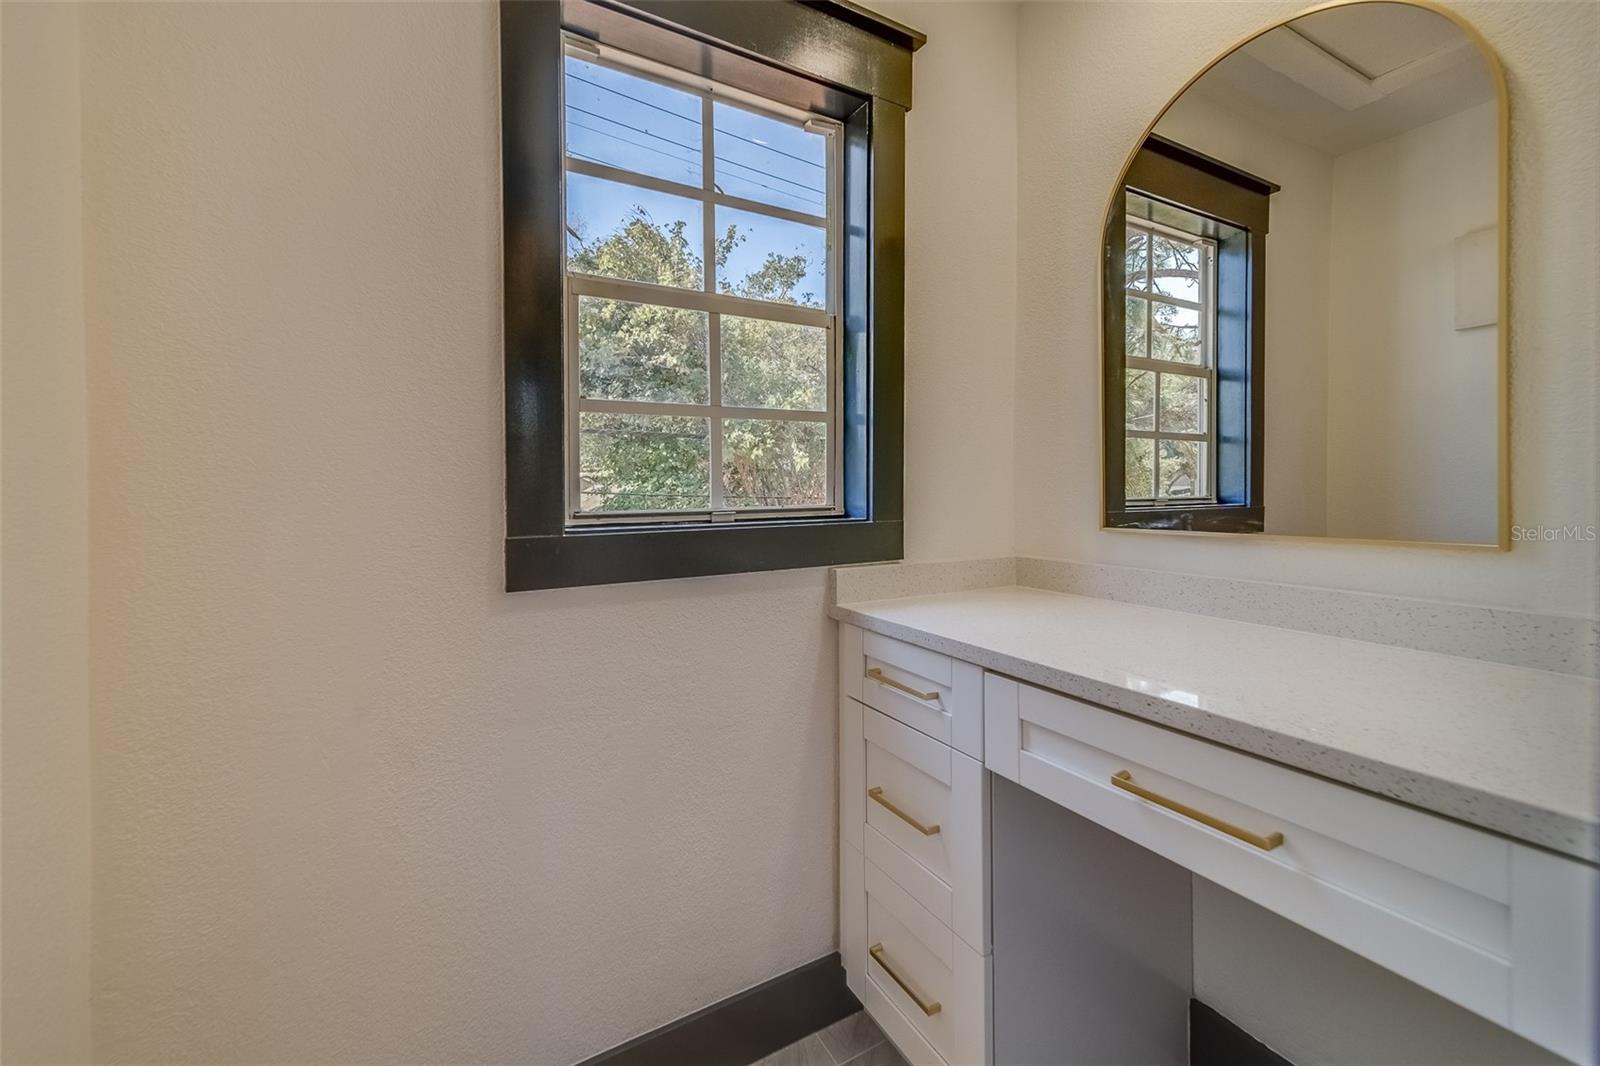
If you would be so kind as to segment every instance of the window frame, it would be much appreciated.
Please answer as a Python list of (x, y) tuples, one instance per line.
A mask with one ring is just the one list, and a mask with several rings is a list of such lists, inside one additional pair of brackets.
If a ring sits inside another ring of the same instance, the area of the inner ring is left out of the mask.
[[(903, 549), (904, 185), (905, 114), (911, 105), (911, 55), (924, 41), (919, 33), (840, 0), (783, 0), (779, 3), (733, 4), (709, 0), (562, 0), (558, 2), (502, 2), (500, 6), (506, 457), (505, 589), (516, 591), (899, 559)], [(843, 127), (840, 205), (839, 408), (839, 514), (761, 517), (743, 521), (573, 525), (568, 521), (564, 205), (556, 194), (564, 180), (563, 113), (564, 31), (839, 121)]]
[[(704, 276), (701, 290), (678, 288), (573, 271), (563, 255), (567, 447), (567, 521), (570, 527), (737, 521), (844, 514), (840, 496), (843, 467), (840, 445), (840, 348), (837, 322), (842, 290), (839, 229), (844, 125), (836, 119), (787, 105), (563, 31), (563, 59), (571, 57), (696, 94), (701, 102), (701, 188), (575, 157), (566, 151), (565, 113), (563, 109), (563, 205), (566, 201), (567, 178), (573, 173), (693, 200), (701, 211)], [(707, 401), (703, 404), (586, 398), (581, 395), (578, 299), (585, 296), (707, 312)], [(705, 509), (584, 511), (581, 507), (580, 415), (587, 412), (706, 418), (708, 430), (708, 505)], [(719, 102), (817, 132), (826, 138), (825, 214), (819, 216), (719, 192), (715, 187), (715, 109)], [(718, 206), (812, 226), (821, 222), (825, 245), (825, 304), (822, 308), (751, 299), (718, 291), (714, 249)], [(733, 407), (722, 403), (720, 320), (723, 315), (812, 326), (826, 330), (825, 399), (823, 411)], [(722, 428), (731, 419), (803, 421), (825, 425), (827, 463), (825, 501), (821, 506), (732, 508), (725, 506)]]
[[(1102, 444), (1103, 528), (1258, 533), (1265, 529), (1264, 451), (1266, 243), (1271, 195), (1279, 190), (1278, 185), (1152, 133), (1131, 160), (1113, 210), (1108, 212), (1103, 239), (1102, 332)], [(1130, 194), (1144, 200), (1140, 222), (1163, 221), (1185, 231), (1195, 219), (1202, 235), (1216, 240), (1215, 386), (1211, 395), (1217, 440), (1212, 459), (1214, 500), (1129, 500), (1125, 494), (1125, 238)]]

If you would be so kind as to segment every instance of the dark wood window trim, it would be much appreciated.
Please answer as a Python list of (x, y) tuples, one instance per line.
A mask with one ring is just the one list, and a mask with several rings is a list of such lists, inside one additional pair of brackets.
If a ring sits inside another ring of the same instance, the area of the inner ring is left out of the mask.
[[(911, 54), (924, 40), (912, 30), (840, 0), (772, 0), (736, 4), (719, 0), (563, 0), (504, 0), (500, 5), (506, 415), (506, 590), (513, 591), (892, 560), (903, 556), (904, 123), (911, 100)], [(845, 125), (841, 400), (844, 516), (574, 529), (567, 524), (562, 330), (564, 223), (558, 190), (563, 179), (562, 137), (563, 29), (839, 119)]]
[(1217, 347), (1217, 502), (1129, 504), (1125, 496), (1124, 365), (1125, 209), (1112, 212), (1104, 237), (1103, 368), (1105, 527), (1117, 528), (1174, 529), (1218, 532), (1261, 532), (1264, 527), (1264, 378), (1266, 245), (1270, 197), (1279, 186), (1152, 133), (1129, 168), (1123, 189), (1218, 222), (1207, 235), (1217, 238)]

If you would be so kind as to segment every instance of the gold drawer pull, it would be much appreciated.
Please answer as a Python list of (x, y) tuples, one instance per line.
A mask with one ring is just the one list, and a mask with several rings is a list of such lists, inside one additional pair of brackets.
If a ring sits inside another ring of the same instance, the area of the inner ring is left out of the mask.
[(1281, 831), (1263, 835), (1242, 828), (1203, 812), (1178, 801), (1158, 794), (1134, 782), (1130, 771), (1123, 769), (1112, 775), (1111, 782), (1114, 786), (1183, 816), (1187, 817), (1263, 850), (1270, 851), (1283, 844), (1284, 837)]
[(940, 1013), (943, 1007), (938, 1001), (926, 1002), (889, 964), (884, 954), (883, 946), (881, 942), (869, 947), (869, 954), (895, 982), (926, 1016), (931, 1017)]
[(922, 692), (886, 676), (880, 668), (869, 668), (866, 673), (866, 677), (923, 701), (933, 701), (938, 699), (940, 695), (939, 691)]
[(867, 796), (881, 805), (886, 809), (925, 836), (939, 834), (941, 830), (939, 825), (926, 826), (896, 806), (883, 796), (883, 790), (881, 786), (867, 789)]

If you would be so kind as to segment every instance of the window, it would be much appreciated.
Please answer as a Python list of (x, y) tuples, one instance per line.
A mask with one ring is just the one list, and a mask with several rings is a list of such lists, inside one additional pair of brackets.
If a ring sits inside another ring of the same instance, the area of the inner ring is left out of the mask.
[(760, 4), (663, 4), (614, 0), (564, 0), (500, 5), (506, 424), (506, 587), (509, 591), (898, 559), (902, 543), (904, 123), (911, 101), (911, 59), (922, 35), (842, 0)]
[(1126, 225), (1125, 350), (1126, 498), (1131, 501), (1214, 501), (1212, 459), (1215, 453), (1214, 397), (1216, 386), (1215, 353), (1215, 242), (1202, 236), (1130, 217)]
[(1265, 259), (1269, 198), (1277, 186), (1152, 134), (1130, 164), (1119, 206), (1107, 219), (1104, 300), (1104, 446), (1105, 524), (1112, 527), (1251, 532), (1264, 528), (1263, 409)]
[(838, 514), (838, 198), (841, 124), (576, 38), (568, 41), (565, 60), (566, 298), (570, 518), (576, 522), (724, 520), (779, 514)]

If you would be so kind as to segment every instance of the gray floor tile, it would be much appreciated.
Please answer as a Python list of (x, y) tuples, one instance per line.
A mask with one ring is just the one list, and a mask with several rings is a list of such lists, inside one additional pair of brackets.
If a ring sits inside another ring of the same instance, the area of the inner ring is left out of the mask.
[(908, 1066), (906, 1061), (889, 1041), (885, 1041), (865, 1051), (841, 1066)]
[(886, 1037), (865, 1011), (859, 1011), (820, 1031), (818, 1035), (835, 1063), (839, 1066), (856, 1058), (861, 1053), (884, 1043)]
[(787, 1046), (758, 1061), (754, 1066), (837, 1066), (817, 1035), (812, 1033), (801, 1040)]

